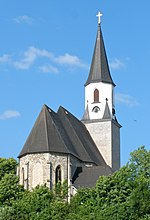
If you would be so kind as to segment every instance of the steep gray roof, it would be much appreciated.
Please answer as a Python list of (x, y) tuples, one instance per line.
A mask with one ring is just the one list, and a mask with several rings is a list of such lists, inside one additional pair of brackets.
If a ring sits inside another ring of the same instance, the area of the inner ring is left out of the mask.
[(32, 129), (22, 150), (19, 155), (19, 157), (20, 157), (26, 154), (31, 153), (51, 152), (57, 152), (68, 153), (68, 149), (66, 147), (65, 143), (64, 143), (60, 134), (60, 130), (62, 126), (58, 116), (57, 115), (57, 114), (45, 105), (44, 105)]
[(79, 159), (85, 162), (93, 162), (98, 165), (104, 165), (106, 164), (104, 160), (96, 146), (87, 129), (85, 125), (68, 111), (62, 107), (60, 107), (58, 111), (58, 114), (60, 118), (63, 125), (63, 127), (68, 135), (69, 138), (77, 154)]
[(96, 40), (92, 62), (88, 78), (86, 84), (85, 82), (85, 86), (91, 83), (98, 82), (104, 82), (113, 84), (115, 86), (111, 77), (108, 64), (105, 48), (102, 34), (101, 27), (99, 24), (98, 29)]
[(73, 155), (82, 161), (92, 163), (99, 165), (105, 165), (105, 161), (99, 152), (94, 142), (86, 128), (84, 124), (80, 121), (68, 111), (62, 107), (60, 107), (57, 113), (50, 109), (48, 106), (44, 105), (39, 115), (23, 148), (19, 155), (21, 157), (27, 154), (38, 153), (44, 153), (48, 152), (69, 154)]
[(78, 175), (76, 173), (75, 179), (73, 176), (73, 184), (76, 188), (85, 187), (91, 187), (95, 186), (96, 183), (100, 176), (106, 175), (104, 176), (110, 175), (114, 172), (112, 170), (109, 166), (105, 165), (107, 166), (101, 166), (85, 167), (85, 166), (80, 169)]

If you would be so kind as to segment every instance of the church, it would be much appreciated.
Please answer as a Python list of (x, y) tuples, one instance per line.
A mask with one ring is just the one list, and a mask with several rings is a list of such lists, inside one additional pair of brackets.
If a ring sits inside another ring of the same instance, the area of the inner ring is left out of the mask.
[(18, 157), (19, 159), (19, 168), (18, 172), (20, 184), (24, 185), (24, 188), (30, 190), (38, 185), (46, 184), (51, 189), (53, 189), (56, 183), (59, 182), (67, 181), (69, 189), (69, 197), (73, 196), (80, 187), (93, 187), (100, 176), (105, 175), (109, 175), (120, 168), (120, 130), (121, 126), (118, 122), (116, 117), (114, 99), (114, 92), (115, 84), (111, 76), (108, 63), (101, 27), (101, 18), (102, 14), (99, 12), (97, 16), (98, 18), (98, 26), (96, 40), (89, 74), (85, 83), (85, 110), (83, 114), (83, 118), (80, 120), (61, 105), (56, 113), (46, 105), (43, 105), (42, 109), (24, 145)]

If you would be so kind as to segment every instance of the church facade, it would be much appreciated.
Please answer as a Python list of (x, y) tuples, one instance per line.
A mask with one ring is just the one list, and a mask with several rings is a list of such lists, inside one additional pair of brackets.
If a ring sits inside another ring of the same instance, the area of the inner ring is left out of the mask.
[(69, 188), (69, 196), (74, 195), (77, 189), (81, 187), (90, 187), (94, 186), (100, 175), (109, 175), (120, 168), (120, 130), (121, 126), (118, 122), (116, 118), (114, 100), (114, 89), (115, 85), (112, 79), (109, 68), (102, 34), (100, 18), (101, 14), (99, 13), (98, 27), (94, 51), (90, 71), (85, 86), (85, 110), (82, 120), (78, 119), (66, 109), (60, 106), (57, 112), (55, 112), (46, 105), (44, 105), (18, 157), (19, 159), (19, 174), (20, 184), (24, 185), (25, 188), (30, 190), (38, 185), (46, 184), (52, 190), (57, 182), (67, 181)]

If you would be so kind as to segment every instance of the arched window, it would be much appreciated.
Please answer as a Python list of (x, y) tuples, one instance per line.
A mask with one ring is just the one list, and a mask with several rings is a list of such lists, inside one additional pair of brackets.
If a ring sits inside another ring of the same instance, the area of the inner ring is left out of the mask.
[(61, 182), (61, 177), (62, 179), (61, 172), (61, 166), (59, 164), (56, 168), (55, 175), (55, 183)]
[(24, 185), (25, 178), (24, 177), (24, 168), (22, 168), (21, 171), (21, 177), (22, 185)]
[(96, 89), (94, 91), (94, 102), (99, 102), (99, 91), (100, 90)]

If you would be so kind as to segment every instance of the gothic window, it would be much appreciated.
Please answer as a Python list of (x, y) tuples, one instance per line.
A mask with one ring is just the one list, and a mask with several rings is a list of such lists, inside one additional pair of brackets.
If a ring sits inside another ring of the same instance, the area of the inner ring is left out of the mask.
[(100, 90), (96, 89), (94, 91), (94, 102), (99, 102), (99, 91)]
[(22, 168), (21, 173), (22, 181), (22, 185), (24, 185), (25, 178), (24, 175), (24, 168)]
[(59, 164), (56, 168), (55, 175), (55, 181), (56, 183), (61, 182), (61, 177), (62, 179), (61, 174), (62, 176), (61, 171), (61, 166)]

